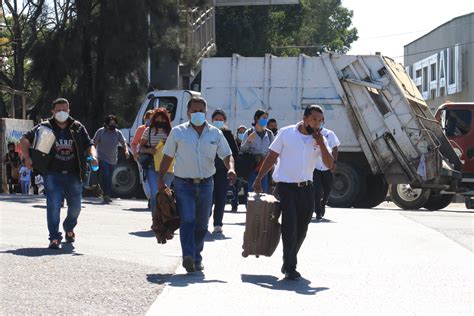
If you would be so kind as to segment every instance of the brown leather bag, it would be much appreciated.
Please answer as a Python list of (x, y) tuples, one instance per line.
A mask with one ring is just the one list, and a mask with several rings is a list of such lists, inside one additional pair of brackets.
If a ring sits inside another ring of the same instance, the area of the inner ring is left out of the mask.
[(281, 236), (281, 226), (278, 220), (280, 215), (280, 205), (278, 200), (273, 195), (267, 194), (249, 193), (247, 208), (245, 230), (244, 235), (242, 256), (255, 255), (258, 259), (259, 255), (268, 256), (268, 257), (272, 255), (277, 247)]

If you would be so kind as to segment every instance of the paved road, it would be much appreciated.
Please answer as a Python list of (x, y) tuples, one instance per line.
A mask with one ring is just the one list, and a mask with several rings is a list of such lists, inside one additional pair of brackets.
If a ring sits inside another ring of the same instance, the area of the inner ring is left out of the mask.
[(455, 203), (442, 212), (403, 212), (389, 203), (372, 210), (354, 209), (328, 209), (327, 221), (311, 223), (306, 241), (300, 252), (298, 269), (304, 278), (297, 282), (283, 280), (279, 270), (281, 266), (281, 244), (272, 258), (242, 258), (240, 254), (245, 218), (244, 208), (237, 213), (226, 212), (224, 219), (224, 236), (209, 235), (204, 252), (204, 274), (186, 275), (180, 264), (178, 237), (166, 246), (157, 245), (149, 230), (149, 216), (142, 201), (116, 201), (110, 206), (100, 205), (96, 199), (85, 202), (77, 232), (78, 237), (73, 249), (63, 249), (59, 253), (47, 250), (44, 199), (27, 200), (23, 197), (15, 197), (13, 202), (6, 196), (0, 196), (1, 314), (78, 313), (174, 315), (190, 313), (194, 315), (239, 314), (265, 315), (300, 314), (365, 314), (369, 313), (426, 314), (474, 314), (474, 257), (473, 253), (474, 214)]

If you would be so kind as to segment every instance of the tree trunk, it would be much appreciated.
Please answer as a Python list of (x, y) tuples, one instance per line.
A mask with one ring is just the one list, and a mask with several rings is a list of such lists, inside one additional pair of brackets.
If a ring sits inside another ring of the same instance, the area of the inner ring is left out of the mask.
[(94, 116), (94, 112), (92, 109), (92, 100), (94, 95), (92, 49), (92, 41), (93, 33), (91, 28), (92, 24), (92, 0), (82, 0), (76, 2), (77, 8), (77, 17), (79, 32), (82, 44), (81, 51), (81, 72), (78, 84), (78, 89), (79, 99), (82, 106), (76, 108), (77, 113), (75, 115), (79, 120), (83, 120), (85, 125), (89, 127), (90, 126)]
[(94, 127), (97, 128), (103, 124), (103, 117), (107, 114), (106, 89), (106, 69), (105, 65), (106, 51), (106, 38), (107, 30), (106, 32), (108, 9), (107, 0), (101, 0), (100, 2), (99, 29), (97, 43), (97, 53), (96, 74), (94, 100), (95, 117), (94, 123)]

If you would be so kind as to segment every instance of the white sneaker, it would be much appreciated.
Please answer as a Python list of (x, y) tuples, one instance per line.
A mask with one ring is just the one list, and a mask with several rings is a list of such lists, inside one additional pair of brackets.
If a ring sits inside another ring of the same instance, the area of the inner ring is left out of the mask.
[(214, 229), (213, 233), (222, 233), (223, 231), (222, 227), (220, 226), (215, 226)]

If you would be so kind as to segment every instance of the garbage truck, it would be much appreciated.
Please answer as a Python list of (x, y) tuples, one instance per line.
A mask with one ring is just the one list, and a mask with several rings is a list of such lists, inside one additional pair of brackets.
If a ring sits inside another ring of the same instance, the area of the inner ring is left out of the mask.
[[(346, 55), (334, 53), (324, 53), (320, 56), (277, 57), (270, 55), (263, 57), (244, 57), (237, 55), (230, 57), (203, 59), (200, 92), (184, 90), (174, 91), (153, 91), (148, 93), (139, 109), (132, 127), (121, 131), (130, 142), (137, 127), (143, 123), (143, 115), (147, 110), (164, 106), (170, 114), (173, 126), (188, 121), (186, 105), (191, 96), (199, 93), (208, 101), (208, 114), (217, 108), (227, 112), (229, 128), (235, 131), (239, 125), (250, 126), (254, 113), (258, 109), (263, 109), (282, 126), (294, 124), (300, 120), (305, 107), (311, 104), (321, 105), (325, 113), (325, 126), (335, 132), (341, 142), (334, 183), (329, 204), (336, 207), (374, 207), (384, 201), (391, 185), (390, 196), (399, 206), (406, 209), (418, 209), (428, 203), (435, 204), (441, 194), (470, 193), (461, 187), (462, 163), (414, 83), (406, 73), (404, 67), (388, 57), (380, 55)], [(114, 190), (131, 195), (140, 187), (138, 170), (130, 160), (120, 163), (114, 175)], [(416, 189), (422, 189), (422, 197), (409, 194)]]

